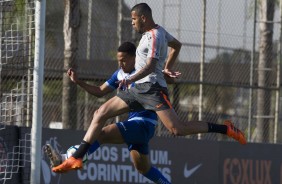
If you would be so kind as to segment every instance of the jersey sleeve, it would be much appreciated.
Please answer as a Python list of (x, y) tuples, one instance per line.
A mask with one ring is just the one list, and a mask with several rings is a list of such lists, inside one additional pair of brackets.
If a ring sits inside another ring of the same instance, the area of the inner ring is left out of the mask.
[(154, 58), (159, 59), (159, 51), (160, 47), (156, 33), (156, 30), (152, 29), (154, 30), (150, 30), (152, 31), (146, 33), (148, 46), (148, 51), (147, 58)]
[(106, 81), (106, 85), (107, 85), (112, 88), (115, 89), (117, 89), (119, 85), (118, 86), (117, 80), (118, 82), (118, 74), (119, 70), (117, 70), (111, 77), (111, 78)]
[(171, 34), (166, 31), (166, 38), (168, 42), (170, 42), (174, 40), (174, 38)]
[[(158, 29), (152, 29), (152, 30), (146, 33), (148, 46), (148, 51), (147, 58), (152, 58), (159, 59), (162, 45), (160, 45), (165, 43), (164, 40), (165, 39), (168, 41), (166, 42), (170, 42), (174, 40), (174, 37), (166, 31), (163, 29), (160, 31), (163, 32), (162, 33), (158, 33)], [(165, 34), (163, 38), (162, 35), (162, 34), (164, 33)]]

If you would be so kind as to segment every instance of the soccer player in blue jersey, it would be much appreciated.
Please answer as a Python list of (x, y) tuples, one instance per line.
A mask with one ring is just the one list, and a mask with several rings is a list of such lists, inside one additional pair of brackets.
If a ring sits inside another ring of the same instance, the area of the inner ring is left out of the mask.
[[(108, 125), (103, 128), (97, 140), (91, 146), (88, 151), (88, 154), (91, 154), (99, 148), (101, 144), (105, 144), (109, 143), (114, 144), (120, 144), (127, 143), (133, 163), (136, 169), (147, 178), (156, 183), (169, 184), (171, 183), (163, 176), (161, 172), (150, 164), (149, 155), (149, 141), (154, 136), (155, 128), (157, 124), (157, 114), (153, 111), (147, 110), (143, 110), (138, 112), (130, 112), (127, 120), (113, 124)], [(118, 81), (122, 80), (124, 78), (129, 76), (134, 73), (135, 57), (136, 48), (134, 44), (130, 42), (124, 42), (119, 47), (117, 51), (117, 58), (120, 69), (119, 69), (112, 75), (110, 79), (100, 86), (89, 85), (83, 81), (79, 80), (76, 73), (73, 69), (69, 69), (67, 73), (72, 81), (94, 96), (101, 97), (117, 89), (119, 85)], [(54, 167), (60, 164), (65, 158), (59, 154), (49, 145), (45, 145), (44, 149), (46, 154), (50, 158), (51, 167)]]
[[(173, 65), (180, 51), (182, 44), (162, 27), (155, 23), (152, 16), (152, 9), (145, 3), (139, 3), (131, 9), (132, 26), (138, 33), (143, 34), (136, 51), (135, 67), (136, 71), (132, 76), (127, 77), (120, 81), (120, 86), (128, 89), (122, 91), (102, 105), (94, 116), (90, 126), (78, 150), (68, 159), (60, 165), (52, 169), (54, 172), (71, 170), (83, 167), (82, 158), (90, 146), (98, 137), (107, 119), (129, 111), (133, 109), (136, 111), (139, 107), (135, 104), (141, 104), (145, 109), (155, 111), (164, 125), (172, 134), (181, 136), (202, 133), (220, 133), (228, 136), (236, 140), (242, 144), (246, 144), (246, 140), (244, 135), (240, 130), (236, 128), (230, 120), (226, 120), (223, 125), (204, 121), (194, 121), (184, 122), (179, 119), (169, 100), (168, 95), (167, 85), (164, 79), (164, 73), (172, 77), (176, 77), (180, 74), (172, 70)], [(126, 88), (132, 83), (134, 83), (134, 87)], [(168, 47), (170, 51), (167, 53)]]

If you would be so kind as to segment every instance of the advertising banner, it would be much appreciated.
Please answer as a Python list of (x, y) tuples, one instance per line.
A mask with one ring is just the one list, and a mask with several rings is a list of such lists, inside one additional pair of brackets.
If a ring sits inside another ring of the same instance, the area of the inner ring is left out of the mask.
[[(22, 169), (21, 164), (17, 164), (19, 163), (19, 158), (22, 156), (19, 154), (19, 150), (18, 143), (19, 135), (18, 131), (19, 131), (18, 127), (14, 126), (6, 126), (5, 129), (0, 130), (0, 183), (11, 184), (19, 183), (19, 178), (20, 174), (17, 172)], [(18, 158), (17, 160), (13, 160), (14, 158)]]
[(282, 146), (277, 144), (248, 144), (242, 147), (241, 145), (237, 144), (231, 144), (228, 142), (221, 142), (220, 145), (220, 164), (219, 171), (220, 183), (225, 184), (282, 184)]
[[(174, 184), (282, 184), (282, 146), (278, 144), (257, 144), (251, 143), (243, 146), (236, 142), (210, 141), (204, 141), (181, 138), (174, 138), (154, 137), (150, 143), (150, 160), (152, 165), (158, 168), (169, 181)], [(103, 145), (94, 153), (88, 156), (88, 160), (83, 169), (62, 174), (52, 173), (49, 161), (44, 154), (43, 149), (41, 153), (42, 157), (41, 164), (41, 184), (89, 183), (102, 184), (112, 184), (116, 183), (121, 184), (135, 184), (152, 183), (140, 174), (134, 167), (131, 161), (128, 149), (125, 144), (119, 145), (108, 144), (110, 145)], [(0, 177), (0, 181), (5, 181), (5, 184), (16, 183), (28, 183), (30, 175), (30, 128), (7, 127), (4, 131), (0, 131), (0, 154), (1, 158)], [(46, 144), (51, 144), (59, 153), (65, 153), (70, 146), (79, 145), (85, 133), (84, 131), (43, 129), (42, 134), (42, 146)], [(5, 159), (12, 155), (14, 159)], [(10, 169), (18, 169), (15, 173)], [(22, 162), (15, 162), (20, 158)], [(13, 163), (5, 163), (8, 160)], [(16, 157), (18, 150), (20, 154)], [(17, 167), (14, 163), (18, 163)]]
[[(219, 167), (218, 156), (218, 145), (216, 142), (188, 140), (181, 138), (164, 138), (154, 137), (150, 144), (150, 158), (152, 165), (157, 167), (167, 179), (173, 183), (218, 183), (218, 172), (217, 168)], [(48, 160), (43, 154), (42, 161), (42, 183), (48, 184), (51, 183), (95, 183), (99, 184), (114, 183), (134, 183), (138, 184), (147, 183), (151, 183), (150, 181), (138, 173), (131, 162), (129, 152), (126, 145), (103, 145), (92, 155), (88, 156), (88, 161), (82, 170), (74, 171), (63, 174), (58, 174), (51, 172)], [(43, 134), (43, 144), (49, 143), (60, 152), (65, 153), (68, 148), (73, 145), (79, 144), (83, 137), (85, 132), (81, 132), (68, 130), (58, 130), (44, 129)]]

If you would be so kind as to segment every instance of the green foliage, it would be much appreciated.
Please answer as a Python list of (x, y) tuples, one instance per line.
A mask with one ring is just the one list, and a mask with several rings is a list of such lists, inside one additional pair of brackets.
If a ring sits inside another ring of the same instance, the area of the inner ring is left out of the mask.
[(60, 80), (48, 80), (44, 82), (43, 91), (45, 99), (46, 98), (48, 98), (61, 99), (62, 93), (62, 81)]
[(24, 30), (24, 29), (26, 26), (26, 19), (31, 18), (28, 16), (26, 16), (26, 12), (27, 13), (29, 4), (28, 3), (27, 5), (25, 0), (14, 0), (16, 1), (8, 2), (5, 4), (2, 5), (5, 6), (10, 7), (6, 9), (8, 10), (2, 12), (3, 14), (3, 21), (2, 19), (3, 30), (10, 30), (12, 25), (13, 26), (16, 25), (17, 27), (17, 29)]
[(210, 63), (249, 63), (251, 60), (251, 53), (249, 51), (242, 49), (237, 49), (232, 52), (225, 52), (221, 53), (218, 55), (213, 59), (211, 59)]
[(18, 80), (16, 79), (10, 78), (12, 79), (8, 79), (4, 81), (6, 82), (2, 81), (1, 86), (1, 88), (5, 94), (5, 92), (10, 92), (12, 90), (17, 88)]

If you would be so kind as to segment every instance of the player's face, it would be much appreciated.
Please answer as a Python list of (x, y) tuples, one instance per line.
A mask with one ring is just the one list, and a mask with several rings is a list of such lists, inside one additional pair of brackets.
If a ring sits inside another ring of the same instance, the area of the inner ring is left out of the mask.
[(124, 52), (117, 52), (117, 58), (119, 66), (125, 73), (131, 73), (135, 68), (134, 69), (135, 65), (135, 56), (132, 56)]
[(138, 16), (136, 12), (134, 11), (131, 12), (132, 25), (134, 30), (141, 34), (145, 33), (144, 32), (144, 21), (142, 20), (142, 16)]

